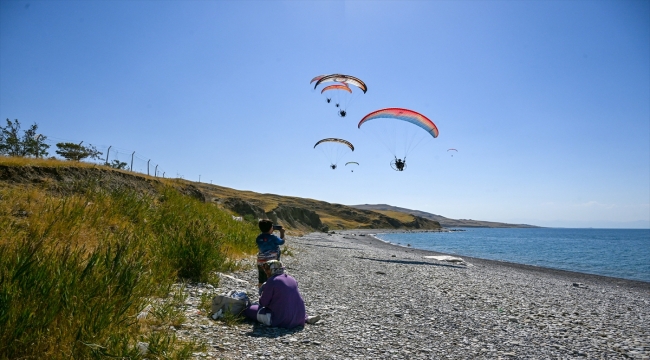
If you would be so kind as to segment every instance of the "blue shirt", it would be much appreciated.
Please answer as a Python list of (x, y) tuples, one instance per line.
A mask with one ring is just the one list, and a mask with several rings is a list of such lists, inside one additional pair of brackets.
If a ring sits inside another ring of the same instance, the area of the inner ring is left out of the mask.
[(285, 243), (284, 239), (281, 239), (276, 236), (272, 234), (262, 233), (256, 238), (256, 242), (260, 253), (264, 253), (270, 251), (276, 251), (280, 253), (279, 245), (283, 245)]

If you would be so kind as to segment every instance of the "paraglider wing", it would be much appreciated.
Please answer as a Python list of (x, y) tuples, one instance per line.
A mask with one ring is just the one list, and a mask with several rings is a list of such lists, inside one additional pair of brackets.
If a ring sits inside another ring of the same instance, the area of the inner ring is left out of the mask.
[(454, 151), (458, 152), (458, 150), (453, 148), (451, 148), (447, 150), (447, 152), (450, 151)]
[(353, 151), (354, 151), (354, 146), (349, 142), (345, 140), (336, 138), (328, 138), (318, 141), (314, 146), (315, 149), (317, 145), (318, 145), (325, 142), (337, 142), (343, 144), (347, 146)]
[(342, 90), (352, 93), (352, 91), (347, 84), (338, 84), (334, 85), (331, 85), (327, 86), (322, 89), (321, 93), (322, 95), (325, 91), (336, 90)]
[[(355, 164), (355, 165), (359, 166), (359, 163), (358, 162), (350, 161), (352, 162), (348, 162), (344, 165), (346, 166), (351, 164)], [(354, 172), (353, 168), (355, 167), (352, 167), (351, 172)]]
[(347, 75), (339, 74), (334, 74), (330, 75), (327, 75), (317, 80), (316, 85), (315, 83), (314, 90), (321, 84), (325, 82), (335, 82), (344, 83), (355, 86), (361, 89), (365, 94), (367, 91), (367, 87), (365, 83), (361, 80), (355, 77)]
[(310, 82), (310, 84), (321, 79), (322, 78), (326, 76), (327, 75), (321, 75), (314, 77)]
[(419, 113), (411, 110), (400, 108), (387, 108), (375, 111), (368, 114), (359, 122), (358, 127), (359, 129), (363, 123), (380, 118), (392, 118), (406, 121), (418, 126), (426, 131), (435, 138), (438, 136), (439, 132), (435, 124), (430, 119)]

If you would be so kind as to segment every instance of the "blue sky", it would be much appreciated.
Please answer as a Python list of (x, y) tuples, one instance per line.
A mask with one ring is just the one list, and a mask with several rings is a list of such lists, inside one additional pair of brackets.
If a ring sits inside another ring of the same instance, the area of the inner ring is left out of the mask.
[[(143, 172), (158, 166), (158, 174), (259, 192), (304, 197), (344, 204), (385, 203), (450, 217), (568, 227), (650, 227), (650, 1), (286, 1), (0, 1), (0, 118), (18, 119), (25, 129), (34, 122), (52, 144), (63, 141), (90, 143), (105, 153), (111, 145), (110, 158), (130, 163), (134, 151), (134, 169)], [(430, 118), (441, 132), (437, 139), (427, 138), (409, 154), (405, 172), (392, 171), (389, 164), (393, 156), (372, 133), (356, 127), (365, 114), (388, 106), (412, 109)], [(344, 119), (309, 83), (312, 77), (330, 72), (353, 75), (367, 82), (368, 93), (355, 96)], [(326, 137), (344, 138), (356, 146), (333, 171), (314, 143)], [(348, 160), (361, 163), (353, 172), (343, 165)], [(446, 150), (459, 149), (453, 157)]]

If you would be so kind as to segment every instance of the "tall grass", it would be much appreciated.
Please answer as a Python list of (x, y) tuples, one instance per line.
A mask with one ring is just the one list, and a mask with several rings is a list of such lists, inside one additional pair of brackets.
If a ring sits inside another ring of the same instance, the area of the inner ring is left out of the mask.
[(227, 254), (246, 253), (253, 252), (256, 248), (253, 240), (254, 226), (233, 220), (231, 215), (212, 206), (196, 201), (191, 201), (173, 189), (166, 188), (160, 198), (161, 206), (152, 219), (151, 228), (158, 239), (157, 258), (165, 261), (177, 271), (180, 277), (197, 281), (206, 281), (210, 270), (227, 270), (232, 268), (234, 264)]
[[(134, 358), (187, 358), (196, 344), (180, 344), (167, 326), (145, 327), (136, 317), (152, 297), (167, 295), (172, 284), (180, 280), (206, 281), (214, 271), (231, 269), (237, 256), (255, 252), (254, 236), (258, 233), (253, 225), (232, 220), (231, 215), (213, 206), (182, 195), (169, 186), (161, 187), (159, 195), (146, 195), (124, 188), (108, 190), (89, 180), (68, 187), (74, 191), (62, 196), (43, 188), (0, 187), (0, 321), (0, 358), (51, 359), (123, 357)], [(136, 343), (141, 341), (149, 343), (149, 353), (141, 354)]]

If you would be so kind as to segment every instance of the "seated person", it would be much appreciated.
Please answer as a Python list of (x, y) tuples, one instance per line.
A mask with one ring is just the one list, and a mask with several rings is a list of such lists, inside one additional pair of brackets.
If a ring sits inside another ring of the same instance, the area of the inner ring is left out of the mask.
[(297, 281), (292, 277), (284, 272), (284, 268), (281, 262), (276, 260), (272, 260), (263, 264), (262, 267), (266, 272), (268, 279), (264, 284), (262, 288), (262, 294), (259, 300), (259, 304), (253, 304), (244, 310), (245, 317), (252, 320), (257, 321), (269, 326), (285, 328), (292, 328), (304, 325), (306, 322), (312, 324), (317, 322), (320, 318), (320, 316), (307, 317), (304, 302), (299, 292)]

